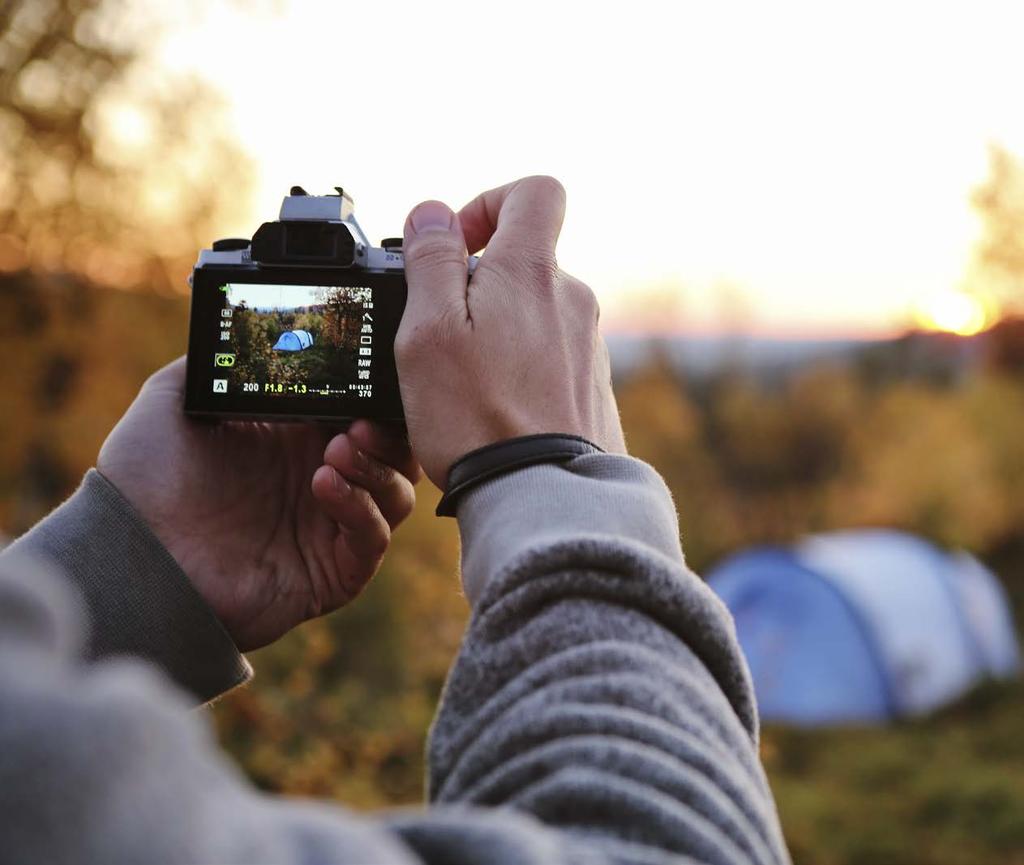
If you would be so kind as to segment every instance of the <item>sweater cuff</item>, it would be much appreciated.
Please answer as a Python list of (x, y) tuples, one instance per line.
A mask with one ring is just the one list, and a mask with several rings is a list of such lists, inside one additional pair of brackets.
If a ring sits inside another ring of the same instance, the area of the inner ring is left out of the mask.
[(482, 595), (486, 582), (525, 552), (573, 538), (606, 539), (635, 541), (678, 563), (684, 564), (679, 536), (678, 517), (669, 491), (659, 474), (646, 463), (628, 456), (597, 453), (581, 456), (564, 463), (532, 465), (498, 477), (467, 492), (458, 503), (457, 510), (462, 546), (462, 578), (466, 595), (474, 606)]
[(10, 547), (12, 552), (55, 562), (81, 595), (87, 613), (89, 632), (85, 657), (92, 660), (115, 656), (133, 656), (150, 661), (204, 703), (250, 679), (253, 671), (221, 623), (138, 513), (100, 472), (90, 470), (74, 495)]

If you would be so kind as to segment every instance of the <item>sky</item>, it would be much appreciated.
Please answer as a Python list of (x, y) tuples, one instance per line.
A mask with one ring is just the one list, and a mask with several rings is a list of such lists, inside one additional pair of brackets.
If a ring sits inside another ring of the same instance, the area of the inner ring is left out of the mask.
[(320, 289), (316, 286), (295, 286), (234, 283), (228, 285), (227, 295), (231, 304), (236, 306), (245, 303), (250, 309), (279, 309), (284, 310), (313, 305), (316, 301), (316, 294)]
[[(229, 283), (227, 295), (231, 304), (236, 306), (244, 303), (251, 309), (272, 310), (286, 310), (315, 305), (319, 302), (318, 295), (326, 288), (336, 288), (329, 286), (309, 286), (265, 284)], [(352, 292), (368, 291), (368, 289), (356, 288)], [(345, 292), (347, 296), (352, 297), (351, 292)]]
[(1023, 153), (1024, 5), (1010, 3), (962, 2), (581, 3), (392, 2), (382, 6), (296, 0), (249, 11), (240, 3), (205, 3), (170, 27), (155, 56), (170, 68), (196, 72), (225, 93), (240, 141), (256, 162), (259, 180), (249, 232), (276, 212), (292, 183), (323, 194), (342, 184), (355, 198), (357, 216), (372, 240), (399, 234), (407, 211), (420, 200), (438, 198), (457, 208), (482, 190), (531, 173), (553, 174), (567, 187), (568, 210), (558, 252), (561, 267), (589, 283), (601, 300), (607, 328), (699, 331), (744, 330), (763, 334), (882, 335), (907, 324), (916, 308), (955, 316), (978, 227), (968, 196), (986, 176), (990, 143)]

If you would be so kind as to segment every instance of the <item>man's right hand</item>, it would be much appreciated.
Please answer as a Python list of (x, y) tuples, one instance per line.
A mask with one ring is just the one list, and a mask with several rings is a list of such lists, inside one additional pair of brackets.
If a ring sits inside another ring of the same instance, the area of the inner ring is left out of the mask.
[[(500, 440), (531, 434), (564, 433), (581, 436), (611, 453), (627, 452), (611, 385), (607, 350), (598, 330), (598, 305), (591, 288), (559, 270), (554, 251), (564, 216), (565, 192), (553, 177), (532, 176), (482, 194), (456, 214), (439, 201), (426, 201), (411, 212), (405, 226), (404, 252), (409, 297), (396, 342), (396, 357), (407, 424), (413, 449), (428, 477), (443, 490), (451, 464), (469, 451)], [(487, 248), (467, 286), (467, 253)]]

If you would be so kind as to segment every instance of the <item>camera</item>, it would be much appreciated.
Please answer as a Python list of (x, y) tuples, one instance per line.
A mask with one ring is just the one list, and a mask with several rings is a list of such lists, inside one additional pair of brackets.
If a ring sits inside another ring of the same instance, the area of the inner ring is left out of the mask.
[(200, 253), (190, 279), (192, 294), (185, 400), (187, 414), (233, 419), (349, 421), (358, 417), (399, 421), (403, 416), (393, 346), (407, 298), (401, 238), (384, 239), (380, 247), (371, 246), (355, 218), (352, 198), (337, 186), (334, 195), (314, 196), (295, 186), (282, 203), (279, 221), (263, 223), (251, 239), (221, 239)]

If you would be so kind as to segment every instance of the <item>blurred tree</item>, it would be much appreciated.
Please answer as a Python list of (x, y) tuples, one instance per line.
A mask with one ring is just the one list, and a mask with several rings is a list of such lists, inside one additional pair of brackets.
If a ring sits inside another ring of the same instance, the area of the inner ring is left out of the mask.
[(269, 375), (269, 370), (272, 360), (272, 346), (278, 335), (276, 331), (272, 334), (268, 332), (269, 323), (267, 317), (253, 313), (243, 302), (235, 308), (231, 331), (232, 349), (239, 357), (233, 372), (237, 381), (267, 382)]
[(1024, 316), (1011, 316), (1000, 321), (986, 333), (986, 360), (989, 367), (998, 372), (1024, 376)]
[(969, 279), (972, 289), (996, 300), (1000, 307), (1007, 310), (1024, 310), (1024, 161), (999, 146), (991, 146), (989, 158), (989, 175), (985, 182), (975, 190), (972, 201), (982, 220), (982, 238), (976, 252)]
[[(185, 280), (196, 252), (249, 210), (250, 163), (231, 136), (221, 99), (201, 82), (161, 68), (151, 56), (168, 18), (134, 0), (0, 0), (0, 342), (3, 346), (4, 410), (0, 414), (0, 535), (22, 531), (70, 491), (93, 460), (104, 437), (150, 372), (185, 350), (187, 310)], [(132, 288), (132, 293), (101, 291), (103, 287)]]
[(995, 436), (981, 436), (971, 413), (982, 419), (991, 410), (993, 395), (974, 405), (959, 392), (946, 392), (905, 383), (892, 385), (861, 407), (856, 424), (851, 427), (849, 448), (844, 457), (843, 472), (829, 488), (830, 499), (828, 525), (836, 527), (875, 525), (903, 528), (948, 545), (963, 546), (976, 551), (987, 550), (1010, 530), (1011, 509), (1008, 498), (1016, 494), (1003, 483), (991, 444), (997, 444)]
[(76, 274), (98, 285), (184, 291), (184, 279), (197, 249), (215, 237), (218, 229), (247, 210), (251, 169), (230, 132), (220, 98), (200, 81), (156, 68), (145, 50), (155, 41), (159, 25), (151, 11), (130, 0), (1, 0), (0, 5), (0, 269), (11, 271), (23, 268)]
[(355, 296), (349, 290), (325, 287), (317, 290), (317, 304), (323, 307), (322, 340), (337, 348), (355, 349), (359, 345), (360, 328), (362, 317), (362, 299)]

